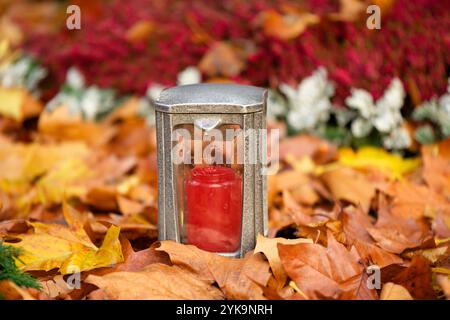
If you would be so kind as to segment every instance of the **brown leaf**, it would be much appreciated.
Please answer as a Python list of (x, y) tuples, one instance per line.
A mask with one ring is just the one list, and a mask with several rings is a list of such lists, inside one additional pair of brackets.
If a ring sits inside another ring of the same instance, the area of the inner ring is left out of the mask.
[(432, 215), (441, 212), (448, 214), (450, 214), (450, 204), (443, 196), (424, 186), (420, 185), (404, 180), (390, 184), (384, 192), (393, 197), (391, 208), (393, 214), (405, 218), (409, 218), (418, 219), (430, 214)]
[(340, 284), (340, 286), (343, 291), (339, 298), (341, 300), (378, 300), (378, 296), (376, 290), (373, 288), (371, 289), (367, 286), (368, 276), (367, 272), (362, 272), (362, 273), (351, 278)]
[(286, 190), (290, 191), (294, 199), (298, 202), (305, 205), (313, 205), (318, 202), (319, 202), (320, 198), (316, 191), (314, 189), (309, 176), (301, 172), (293, 170), (286, 170), (274, 176), (270, 187), (274, 189), (270, 191), (275, 193)]
[(215, 42), (210, 48), (200, 61), (199, 65), (199, 69), (204, 73), (211, 77), (221, 76), (232, 77), (239, 75), (241, 71), (245, 68), (246, 60), (245, 54), (238, 48), (226, 42)]
[(336, 199), (348, 201), (362, 208), (365, 213), (368, 213), (372, 199), (375, 195), (375, 188), (363, 174), (355, 170), (344, 167), (333, 169), (322, 174), (321, 178)]
[(367, 230), (369, 228), (373, 226), (371, 220), (370, 216), (362, 211), (361, 207), (356, 207), (351, 206), (344, 208), (342, 214), (342, 218), (343, 230), (346, 236), (347, 244), (350, 245), (354, 244), (358, 240), (367, 243), (373, 243), (373, 240)]
[(330, 15), (331, 19), (339, 21), (355, 21), (359, 19), (361, 14), (365, 11), (366, 7), (366, 5), (363, 1), (357, 0), (340, 0), (340, 11), (336, 13), (333, 13)]
[(36, 300), (26, 289), (18, 286), (13, 282), (9, 280), (1, 280), (0, 283), (0, 295), (1, 295), (3, 299), (10, 300)]
[(356, 240), (354, 243), (354, 245), (362, 259), (364, 259), (367, 265), (371, 265), (374, 264), (382, 268), (389, 265), (394, 264), (401, 264), (404, 260), (394, 254), (388, 252), (380, 248), (373, 244)]
[(310, 298), (316, 297), (320, 295), (331, 298), (337, 298), (343, 291), (339, 284), (361, 273), (364, 269), (360, 263), (360, 258), (355, 250), (348, 251), (344, 246), (336, 241), (329, 231), (328, 233), (328, 247), (326, 248), (317, 244), (306, 244), (288, 245), (278, 244), (279, 253), (282, 264), (288, 275), (305, 294)]
[(413, 300), (413, 299), (407, 289), (400, 285), (395, 284), (391, 282), (389, 282), (384, 285), (381, 292), (380, 299), (381, 300)]
[(281, 140), (279, 147), (279, 152), (280, 160), (286, 160), (286, 156), (291, 156), (297, 159), (309, 157), (319, 164), (327, 163), (331, 161), (336, 160), (338, 155), (336, 147), (325, 140), (315, 136), (305, 135), (299, 135), (291, 137)]
[(193, 272), (202, 280), (213, 282), (217, 282), (227, 299), (264, 299), (262, 287), (266, 286), (271, 275), (269, 271), (269, 264), (258, 254), (254, 255), (253, 252), (249, 252), (244, 259), (238, 259), (228, 258), (212, 253), (201, 250), (191, 245), (185, 245), (170, 241), (162, 241), (158, 250), (168, 253), (173, 264), (184, 268)]
[(400, 285), (407, 289), (414, 299), (420, 299), (418, 300), (429, 299), (436, 299), (436, 295), (431, 285), (432, 281), (432, 275), (429, 261), (425, 257), (419, 256), (415, 256), (412, 260), (410, 266), (402, 271), (392, 278), (392, 282)]
[(117, 201), (120, 212), (125, 215), (133, 215), (141, 213), (144, 210), (145, 206), (139, 202), (131, 200), (126, 197), (119, 195), (117, 197)]
[(83, 141), (93, 145), (101, 145), (108, 141), (115, 132), (115, 128), (111, 126), (106, 126), (96, 123), (84, 121), (80, 115), (75, 115), (70, 113), (69, 108), (65, 106), (61, 106), (50, 112), (46, 111), (41, 114), (39, 118), (38, 127), (39, 133), (44, 136), (53, 138), (57, 140), (74, 141)]
[(428, 227), (428, 225), (423, 222), (409, 218), (404, 218), (393, 214), (391, 207), (387, 202), (383, 196), (380, 196), (378, 212), (378, 220), (374, 227), (366, 228), (369, 233), (375, 240), (380, 247), (389, 252), (398, 254), (407, 249), (411, 249), (419, 247), (427, 241), (432, 240), (432, 236)]
[(257, 243), (254, 252), (256, 253), (260, 252), (264, 254), (268, 260), (272, 271), (276, 280), (278, 281), (279, 289), (285, 285), (287, 278), (287, 276), (282, 266), (278, 252), (277, 244), (281, 243), (287, 245), (292, 245), (300, 243), (312, 243), (312, 239), (295, 239), (273, 238), (267, 238), (259, 234), (257, 237)]
[[(223, 295), (220, 290), (185, 269), (179, 267), (156, 263), (145, 268), (141, 271), (135, 272), (126, 271), (110, 273), (101, 277), (93, 275), (88, 276), (85, 282), (93, 284), (101, 289), (107, 298), (117, 300), (129, 299), (136, 300), (188, 299), (202, 300), (219, 299), (223, 299)], [(94, 293), (90, 297), (97, 297)]]
[(450, 201), (450, 158), (446, 158), (440, 155), (439, 154), (439, 149), (435, 146), (426, 146), (422, 148), (423, 162), (423, 176), (426, 182), (430, 187), (435, 192), (444, 196)]
[(135, 43), (148, 40), (150, 36), (153, 32), (155, 28), (154, 23), (151, 21), (145, 20), (141, 20), (136, 22), (126, 31), (125, 37), (129, 42), (134, 43)]
[(297, 225), (307, 225), (312, 223), (313, 219), (312, 215), (312, 211), (310, 208), (297, 204), (297, 203), (288, 191), (284, 191), (282, 195), (283, 198), (284, 210), (288, 215), (290, 215)]
[(262, 22), (263, 31), (266, 35), (284, 40), (290, 40), (296, 38), (306, 30), (309, 25), (320, 23), (320, 16), (306, 12), (301, 12), (293, 8), (285, 7), (283, 15), (272, 9), (262, 12), (260, 18)]

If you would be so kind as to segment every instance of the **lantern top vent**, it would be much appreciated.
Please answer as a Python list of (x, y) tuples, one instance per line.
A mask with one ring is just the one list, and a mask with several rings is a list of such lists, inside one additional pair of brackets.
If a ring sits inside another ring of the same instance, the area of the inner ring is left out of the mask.
[(156, 110), (161, 112), (174, 113), (249, 113), (259, 112), (265, 110), (266, 89), (246, 85), (224, 84), (210, 84), (202, 84), (186, 85), (169, 88), (164, 90), (155, 104)]

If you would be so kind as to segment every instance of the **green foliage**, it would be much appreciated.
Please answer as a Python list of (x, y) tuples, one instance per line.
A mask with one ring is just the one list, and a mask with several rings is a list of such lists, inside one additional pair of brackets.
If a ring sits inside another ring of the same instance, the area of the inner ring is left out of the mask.
[[(413, 115), (413, 119), (419, 121), (427, 121), (435, 126), (437, 130), (432, 130), (433, 132), (434, 140), (443, 139), (450, 136), (450, 115), (447, 108), (444, 105), (444, 99), (441, 98), (440, 100), (434, 99), (430, 101), (425, 103), (414, 111)], [(418, 139), (419, 138), (431, 138), (430, 133), (430, 128), (425, 127), (420, 133), (415, 135), (419, 135)], [(420, 142), (422, 140), (417, 140)], [(436, 134), (438, 135), (436, 138)]]
[(40, 283), (33, 277), (29, 274), (25, 273), (18, 269), (15, 263), (15, 259), (19, 258), (21, 250), (12, 246), (5, 245), (0, 240), (0, 280), (9, 280), (13, 281), (16, 285), (30, 288), (41, 289)]
[(436, 140), (435, 134), (432, 127), (429, 125), (425, 125), (420, 127), (416, 130), (415, 135), (416, 140), (422, 144), (431, 144), (435, 142)]

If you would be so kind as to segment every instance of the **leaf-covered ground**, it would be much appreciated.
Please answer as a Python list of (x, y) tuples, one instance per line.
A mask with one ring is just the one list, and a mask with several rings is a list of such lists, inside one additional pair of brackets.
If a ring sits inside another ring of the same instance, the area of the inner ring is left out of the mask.
[(324, 140), (306, 135), (283, 138), (280, 147), (281, 167), (279, 173), (270, 177), (268, 194), (270, 223), (269, 237), (258, 236), (256, 248), (242, 259), (228, 258), (200, 250), (193, 246), (157, 240), (157, 190), (154, 130), (138, 115), (139, 101), (133, 97), (100, 122), (88, 122), (72, 115), (63, 107), (51, 112), (41, 112), (39, 102), (35, 101), (38, 115), (23, 121), (0, 118), (0, 234), (4, 246), (20, 248), (21, 255), (15, 260), (18, 268), (36, 277), (42, 285), (42, 290), (24, 288), (7, 279), (0, 282), (0, 293), (6, 299), (444, 299), (450, 296), (450, 264), (449, 257), (450, 225), (450, 141), (423, 147), (418, 157), (405, 159), (380, 149), (366, 148), (356, 151), (336, 148)]

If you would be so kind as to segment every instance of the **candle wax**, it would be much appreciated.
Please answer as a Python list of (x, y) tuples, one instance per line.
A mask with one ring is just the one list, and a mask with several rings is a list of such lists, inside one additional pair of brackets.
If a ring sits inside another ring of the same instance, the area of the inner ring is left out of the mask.
[(186, 226), (186, 230), (187, 242), (207, 251), (225, 253), (230, 252), (234, 252), (239, 249), (240, 245), (242, 216), (242, 178), (232, 169), (227, 167), (213, 166), (207, 167), (197, 167), (192, 170), (190, 176), (186, 181), (186, 207), (187, 211)]

